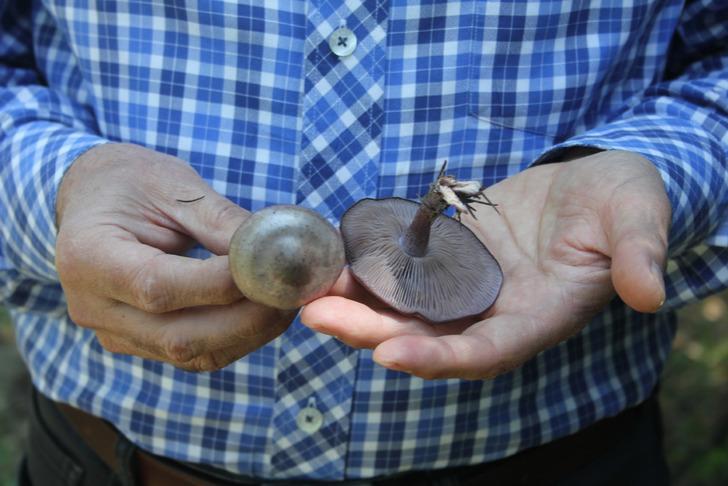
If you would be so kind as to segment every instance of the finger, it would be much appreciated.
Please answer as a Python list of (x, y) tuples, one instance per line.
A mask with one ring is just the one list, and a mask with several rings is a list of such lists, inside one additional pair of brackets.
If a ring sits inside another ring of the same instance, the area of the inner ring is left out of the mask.
[[(173, 232), (185, 233), (218, 255), (226, 254), (232, 234), (249, 213), (222, 196), (206, 183), (193, 168), (178, 158), (136, 145), (119, 143), (105, 145), (89, 151), (77, 161), (64, 179), (61, 187), (58, 208), (59, 224), (71, 207), (76, 209), (70, 212), (85, 218), (90, 214), (106, 213), (117, 217), (124, 214), (130, 217), (123, 224), (133, 228), (140, 240), (163, 246), (185, 246), (184, 239), (177, 239)], [(95, 198), (95, 189), (110, 177), (117, 183), (110, 192), (111, 200)], [(101, 212), (95, 204), (89, 205), (88, 201), (94, 201), (105, 207)], [(139, 170), (143, 171), (143, 178), (139, 178)], [(87, 207), (92, 211), (77, 211)]]
[(665, 296), (665, 287), (663, 274), (664, 256), (654, 249), (654, 244), (641, 237), (623, 238), (617, 245), (612, 260), (612, 280), (616, 291), (620, 297), (627, 305), (640, 312), (656, 312), (664, 304)]
[(202, 186), (198, 198), (183, 200), (176, 200), (168, 210), (173, 214), (173, 218), (186, 232), (212, 252), (218, 255), (227, 255), (230, 241), (235, 231), (244, 220), (249, 216), (250, 212), (236, 205), (207, 186)]
[(66, 290), (84, 288), (97, 295), (106, 296), (154, 313), (161, 313), (183, 308), (204, 305), (223, 305), (241, 299), (242, 295), (235, 285), (229, 272), (227, 257), (214, 257), (204, 260), (168, 254), (156, 248), (141, 243), (132, 235), (123, 229), (113, 225), (101, 225), (90, 231), (80, 232), (59, 238), (56, 255), (57, 270)]
[(335, 296), (329, 296), (317, 300), (305, 306), (301, 314), (301, 322), (315, 331), (334, 336), (352, 347), (363, 348), (373, 348), (382, 342), (397, 336), (408, 335), (438, 336), (447, 333), (461, 332), (466, 325), (462, 323), (430, 324), (411, 316), (404, 316), (393, 311), (372, 309), (364, 304), (341, 297)]
[(612, 282), (617, 293), (626, 304), (640, 312), (656, 312), (665, 301), (665, 290), (663, 274), (667, 252), (667, 239), (670, 216), (669, 202), (644, 194), (637, 206), (615, 210), (610, 219), (611, 223), (607, 230), (612, 261), (611, 266)]
[(104, 244), (85, 243), (79, 246), (69, 245), (63, 249), (63, 263), (59, 269), (68, 279), (81, 280), (79, 287), (90, 289), (96, 294), (110, 297), (151, 313), (163, 313), (182, 308), (207, 305), (225, 305), (241, 299), (242, 295), (235, 285), (229, 272), (227, 257), (215, 256), (204, 260), (169, 254), (138, 242), (130, 235), (114, 228), (108, 228), (95, 237)]
[(188, 361), (182, 362), (174, 362), (154, 351), (148, 350), (146, 346), (140, 346), (139, 343), (129, 338), (102, 331), (96, 331), (96, 337), (99, 343), (105, 350), (112, 353), (130, 355), (145, 359), (167, 363), (186, 371), (195, 372), (209, 372), (219, 370), (245, 356), (249, 351), (236, 344), (194, 357)]
[(118, 303), (107, 310), (98, 321), (96, 331), (105, 346), (111, 351), (167, 362), (183, 368), (198, 371), (206, 371), (217, 369), (257, 349), (282, 333), (296, 315), (295, 311), (284, 312), (247, 301), (242, 301), (230, 305), (187, 309), (159, 315), (149, 314), (122, 303)]
[(359, 302), (373, 309), (382, 309), (390, 307), (372, 294), (357, 281), (348, 266), (342, 272), (332, 288), (330, 288), (329, 295), (345, 297), (351, 300)]
[(395, 337), (380, 344), (374, 351), (373, 358), (376, 362), (385, 367), (409, 373), (427, 379), (453, 378), (470, 379), (480, 379), (491, 378), (517, 367), (550, 344), (539, 334), (530, 321), (516, 317), (506, 317), (500, 316), (474, 325), (461, 335), (427, 336), (418, 336), (408, 335)]

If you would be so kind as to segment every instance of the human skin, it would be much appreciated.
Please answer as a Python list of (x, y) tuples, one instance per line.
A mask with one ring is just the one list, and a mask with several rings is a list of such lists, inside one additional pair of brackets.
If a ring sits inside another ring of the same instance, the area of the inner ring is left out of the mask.
[(493, 377), (517, 367), (541, 351), (562, 341), (576, 333), (617, 294), (631, 308), (641, 312), (656, 312), (665, 301), (663, 273), (666, 258), (671, 209), (660, 175), (651, 163), (637, 154), (621, 151), (606, 151), (568, 161), (532, 167), (487, 189), (489, 199), (498, 204), (499, 215), (489, 207), (479, 206), (474, 218), (463, 214), (463, 222), (483, 241), (499, 262), (504, 273), (504, 284), (494, 305), (479, 317), (445, 324), (431, 324), (410, 316), (403, 316), (366, 296), (348, 272), (342, 275), (330, 294), (305, 306), (301, 316), (303, 323), (317, 331), (335, 336), (353, 347), (374, 349), (373, 359), (383, 366), (429, 379), (440, 378), (480, 379)]
[[(486, 206), (479, 209), (474, 220), (466, 215), (462, 219), (486, 244), (502, 266), (506, 281), (494, 306), (477, 318), (436, 326), (389, 310), (360, 287), (345, 271), (329, 295), (305, 306), (302, 321), (317, 331), (336, 336), (354, 347), (375, 349), (374, 359), (384, 366), (427, 378), (489, 378), (516, 367), (534, 355), (576, 333), (617, 294), (636, 311), (655, 312), (664, 300), (663, 272), (671, 210), (661, 178), (651, 163), (636, 154), (614, 151), (528, 169), (487, 189), (488, 197), (499, 204), (499, 214)], [(223, 367), (270, 341), (286, 329), (296, 312), (283, 312), (247, 301), (236, 288), (229, 273), (226, 253), (230, 236), (249, 213), (214, 192), (187, 164), (173, 157), (129, 144), (107, 144), (90, 149), (74, 163), (62, 181), (57, 198), (58, 233), (55, 263), (67, 298), (70, 318), (78, 325), (92, 329), (106, 350), (167, 362), (191, 371), (208, 371)], [(180, 255), (197, 240), (217, 256), (202, 261)]]
[[(218, 194), (202, 180), (192, 168), (179, 159), (131, 144), (105, 144), (90, 149), (74, 162), (62, 180), (56, 200), (57, 227), (56, 267), (67, 300), (69, 316), (77, 325), (93, 330), (102, 346), (110, 351), (166, 362), (190, 371), (209, 371), (221, 368), (263, 345), (284, 331), (296, 315), (296, 311), (280, 311), (246, 300), (234, 284), (228, 269), (227, 251), (231, 235), (249, 213)], [(198, 241), (215, 255), (203, 260), (181, 256)]]

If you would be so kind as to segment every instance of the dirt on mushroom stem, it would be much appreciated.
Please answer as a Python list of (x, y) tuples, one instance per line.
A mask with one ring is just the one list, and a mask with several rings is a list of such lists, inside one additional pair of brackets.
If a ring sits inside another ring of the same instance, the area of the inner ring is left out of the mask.
[(453, 206), (457, 213), (458, 221), (461, 214), (466, 212), (475, 217), (472, 205), (477, 203), (492, 206), (497, 212), (497, 205), (491, 202), (484, 193), (485, 189), (478, 181), (459, 181), (453, 177), (444, 174), (447, 163), (445, 161), (436, 180), (432, 183), (428, 192), (421, 200), (419, 208), (406, 232), (402, 237), (401, 244), (404, 252), (413, 257), (420, 257), (426, 254), (430, 236), (430, 231), (433, 221), (449, 207)]

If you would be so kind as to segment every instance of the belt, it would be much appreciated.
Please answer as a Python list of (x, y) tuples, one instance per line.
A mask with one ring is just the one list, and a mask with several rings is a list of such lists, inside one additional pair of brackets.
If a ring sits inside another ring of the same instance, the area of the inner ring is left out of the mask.
[[(462, 486), (480, 486), (484, 484), (513, 485), (549, 485), (570, 472), (583, 467), (618, 446), (620, 441), (642, 420), (650, 419), (658, 407), (654, 393), (648, 400), (611, 418), (604, 419), (572, 435), (518, 453), (510, 457), (481, 465), (455, 467), (442, 470), (418, 472), (408, 472), (366, 481), (349, 481), (342, 484), (383, 486), (455, 484)], [(203, 486), (243, 484), (260, 484), (259, 480), (233, 475), (224, 471), (182, 463), (153, 455), (133, 446), (131, 450), (134, 471), (127, 471), (119, 456), (119, 445), (129, 441), (106, 421), (85, 412), (62, 403), (51, 402), (85, 442), (118, 477), (130, 477), (129, 484), (148, 486)], [(282, 482), (272, 481), (265, 484), (286, 484)]]
[(119, 452), (120, 444), (127, 440), (112, 426), (104, 420), (63, 403), (53, 402), (56, 407), (84, 441), (98, 456), (106, 465), (120, 477), (131, 474), (134, 476), (133, 484), (140, 484), (146, 486), (208, 486), (219, 485), (223, 481), (211, 480), (202, 475), (186, 470), (178, 463), (154, 456), (136, 447), (132, 448), (130, 452), (133, 456), (131, 461), (134, 466), (134, 471), (125, 471), (126, 464), (122, 464)]

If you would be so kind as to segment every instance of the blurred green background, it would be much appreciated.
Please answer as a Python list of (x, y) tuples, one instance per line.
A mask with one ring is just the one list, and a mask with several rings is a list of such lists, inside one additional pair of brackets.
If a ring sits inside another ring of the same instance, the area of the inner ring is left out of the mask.
[[(715, 486), (728, 484), (728, 377), (728, 292), (708, 298), (682, 310), (680, 325), (673, 352), (665, 370), (661, 392), (666, 450), (675, 486)], [(24, 444), (26, 421), (25, 399), (29, 383), (14, 345), (13, 331), (7, 314), (0, 306), (0, 486), (14, 485), (15, 468)]]

